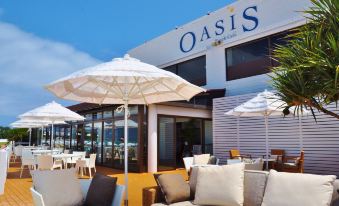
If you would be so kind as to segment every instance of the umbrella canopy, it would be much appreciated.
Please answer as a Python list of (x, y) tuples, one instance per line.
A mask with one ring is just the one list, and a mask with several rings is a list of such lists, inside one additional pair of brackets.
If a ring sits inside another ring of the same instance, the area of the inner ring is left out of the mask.
[[(35, 119), (21, 119), (19, 120), (14, 122), (10, 124), (11, 127), (16, 128), (28, 128), (30, 133), (29, 134), (29, 147), (31, 144), (31, 129), (34, 128), (39, 128), (41, 127), (42, 129), (41, 134), (42, 132), (41, 139), (43, 136), (43, 127), (46, 126), (47, 126), (52, 123), (48, 121), (39, 120)], [(68, 124), (64, 121), (55, 121), (54, 124)]]
[(279, 99), (275, 94), (269, 91), (265, 90), (265, 91), (260, 93), (255, 97), (251, 99), (231, 110), (225, 113), (226, 115), (241, 116), (245, 116), (249, 117), (254, 116), (259, 116), (282, 115), (282, 112), (286, 103), (280, 100)]
[(74, 73), (64, 78), (58, 80), (46, 86), (46, 88), (60, 98), (84, 102), (102, 104), (123, 104), (124, 114), (124, 161), (126, 193), (125, 196), (125, 205), (128, 204), (128, 139), (128, 104), (149, 104), (170, 101), (188, 100), (197, 94), (205, 91), (205, 90), (188, 82), (180, 77), (170, 72), (158, 68), (152, 65), (144, 63), (125, 54), (124, 58), (116, 58), (109, 62), (100, 64)]
[(29, 147), (31, 144), (32, 128), (38, 128), (42, 126), (44, 124), (36, 124), (27, 122), (23, 122), (17, 121), (10, 124), (10, 126), (14, 128), (25, 128), (29, 129)]
[[(27, 112), (18, 116), (24, 121), (34, 121), (32, 120), (44, 121), (48, 122), (52, 127), (51, 141), (53, 142), (54, 130), (54, 125), (56, 122), (65, 121), (78, 121), (86, 119), (82, 116), (72, 111), (53, 101), (53, 102), (47, 104)], [(53, 143), (51, 146), (53, 147)]]
[(57, 96), (64, 99), (73, 100), (84, 102), (102, 104), (124, 104), (127, 99), (129, 104), (149, 104), (161, 102), (184, 100), (188, 100), (197, 94), (205, 90), (188, 82), (180, 77), (170, 72), (158, 68), (152, 65), (144, 63), (125, 54), (124, 58), (116, 58), (109, 62), (100, 64), (74, 73), (66, 77), (56, 81), (46, 86), (46, 88)]
[(57, 121), (75, 121), (84, 120), (84, 117), (72, 111), (53, 101), (53, 102), (44, 105), (40, 107), (36, 108), (21, 115), (19, 115), (19, 118), (28, 121), (37, 120), (49, 122), (54, 124)]
[(263, 116), (265, 119), (265, 129), (266, 127), (265, 133), (266, 167), (267, 170), (268, 168), (268, 157), (269, 153), (268, 148), (269, 150), (268, 139), (268, 116), (273, 115), (277, 116), (282, 114), (283, 109), (286, 104), (286, 103), (280, 100), (279, 99), (275, 94), (269, 91), (265, 90), (265, 91), (260, 93), (255, 97), (251, 99), (231, 110), (225, 113), (226, 115), (239, 116), (253, 117), (258, 116)]
[[(118, 128), (124, 127), (124, 120), (118, 120), (114, 122), (115, 127)], [(133, 128), (137, 128), (138, 127), (138, 123), (132, 120), (128, 120), (128, 126)]]

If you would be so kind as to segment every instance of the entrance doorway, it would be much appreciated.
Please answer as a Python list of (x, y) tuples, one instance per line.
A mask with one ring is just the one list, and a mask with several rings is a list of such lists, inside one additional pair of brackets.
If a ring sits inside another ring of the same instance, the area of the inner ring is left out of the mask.
[(158, 116), (158, 170), (169, 170), (177, 168), (184, 167), (183, 161), (183, 157), (187, 157), (192, 156), (196, 154), (208, 153), (212, 153), (211, 149), (212, 147), (212, 131), (210, 128), (213, 122), (209, 119), (189, 117)]

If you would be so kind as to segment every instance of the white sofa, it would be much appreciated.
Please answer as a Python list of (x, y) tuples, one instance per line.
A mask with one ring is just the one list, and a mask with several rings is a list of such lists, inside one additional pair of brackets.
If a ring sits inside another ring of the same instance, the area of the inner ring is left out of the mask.
[[(122, 202), (124, 192), (125, 188), (123, 185), (117, 185), (116, 187), (114, 196), (113, 201), (111, 206), (120, 206)], [(33, 200), (35, 206), (46, 206), (44, 203), (43, 196), (32, 187), (31, 190), (30, 188), (32, 194)], [(86, 196), (91, 182), (91, 180), (82, 180), (84, 179), (80, 180), (81, 187), (83, 194), (84, 200)], [(98, 195), (100, 195), (99, 193)]]

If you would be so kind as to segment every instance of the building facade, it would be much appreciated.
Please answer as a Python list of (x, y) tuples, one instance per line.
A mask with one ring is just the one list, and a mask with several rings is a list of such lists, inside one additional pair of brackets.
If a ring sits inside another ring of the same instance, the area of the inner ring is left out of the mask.
[[(215, 114), (215, 111), (224, 111), (228, 106), (222, 98), (236, 97), (244, 95), (249, 98), (250, 94), (262, 91), (270, 87), (268, 73), (271, 67), (278, 64), (270, 57), (275, 46), (285, 44), (285, 37), (296, 28), (306, 24), (306, 19), (300, 11), (308, 8), (311, 3), (307, 0), (242, 0), (226, 6), (184, 25), (128, 51), (131, 56), (176, 74), (192, 83), (207, 89), (208, 93), (199, 95), (189, 102), (180, 102), (157, 104), (145, 106), (130, 106), (131, 113), (129, 123), (129, 155), (132, 171), (145, 171), (154, 172), (164, 169), (170, 169), (183, 166), (182, 157), (202, 153), (214, 153), (224, 161), (227, 157), (226, 149), (230, 147), (241, 146), (229, 144), (229, 139), (238, 135), (234, 130), (230, 132), (221, 125), (225, 117)], [(84, 122), (73, 123), (68, 126), (61, 126), (56, 132), (56, 143), (62, 147), (97, 153), (97, 163), (115, 168), (122, 168), (124, 154), (122, 149), (123, 143), (122, 115), (116, 111), (117, 105), (102, 106), (87, 104), (80, 104), (69, 107), (87, 118)], [(259, 156), (265, 151), (254, 152)], [(50, 135), (46, 134), (47, 142)], [(245, 141), (245, 144), (252, 144)]]

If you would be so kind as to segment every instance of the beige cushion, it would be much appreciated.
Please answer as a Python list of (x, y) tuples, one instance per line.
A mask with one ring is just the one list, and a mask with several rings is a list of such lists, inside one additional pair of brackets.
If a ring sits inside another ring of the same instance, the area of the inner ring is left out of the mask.
[(191, 194), (194, 199), (196, 187), (197, 182), (198, 172), (199, 167), (192, 167), (191, 174), (190, 172), (189, 182)]
[(33, 185), (35, 190), (39, 192), (43, 197), (44, 202), (46, 206), (67, 206), (82, 205), (84, 197), (83, 196), (80, 183), (76, 176), (76, 173), (74, 168), (70, 169), (59, 170), (47, 171), (32, 171)]
[(244, 206), (261, 206), (261, 204), (263, 200), (266, 184), (267, 179), (269, 173), (265, 171), (246, 171), (245, 169), (244, 182)]
[(333, 183), (337, 177), (332, 175), (325, 176), (308, 174), (292, 173), (278, 172), (274, 170), (271, 170), (269, 175), (265, 193), (263, 201), (262, 206), (299, 206), (303, 205), (312, 206), (329, 206), (332, 198), (333, 188)]
[(210, 158), (210, 154), (203, 154), (199, 155), (194, 155), (193, 162), (194, 165), (204, 165), (208, 164)]
[(228, 165), (217, 167), (199, 167), (198, 172), (198, 176), (195, 195), (194, 204), (203, 205), (217, 205), (238, 206), (242, 206), (244, 201), (244, 164), (240, 164)]
[(185, 202), (181, 202), (170, 204), (170, 205), (163, 203), (157, 203), (150, 205), (153, 206), (198, 206), (194, 204), (190, 201), (183, 201)]
[(190, 200), (190, 189), (189, 185), (180, 174), (162, 174), (158, 176), (157, 180), (160, 187), (165, 197), (166, 203), (170, 204), (178, 202)]

